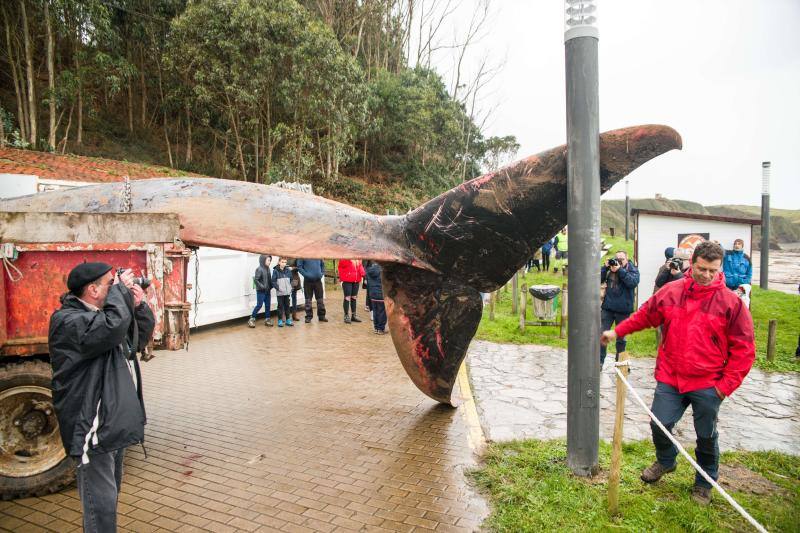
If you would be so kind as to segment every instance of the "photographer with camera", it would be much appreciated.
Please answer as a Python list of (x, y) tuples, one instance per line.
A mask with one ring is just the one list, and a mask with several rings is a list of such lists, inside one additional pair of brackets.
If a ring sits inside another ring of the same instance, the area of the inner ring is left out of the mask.
[[(634, 292), (640, 281), (640, 275), (636, 266), (628, 260), (627, 253), (621, 250), (616, 252), (615, 257), (608, 260), (605, 266), (601, 267), (601, 281), (605, 286), (605, 294), (602, 301), (601, 310), (601, 326), (604, 331), (610, 329), (613, 324), (618, 324), (629, 317), (633, 309), (634, 299)], [(616, 353), (618, 354), (625, 350), (626, 342), (622, 337), (616, 340)], [(600, 352), (600, 361), (602, 367), (606, 356), (606, 346), (602, 345)]]
[(675, 247), (667, 247), (665, 251), (666, 262), (660, 267), (655, 280), (653, 293), (657, 292), (660, 288), (670, 282), (682, 279), (685, 271), (683, 258), (675, 257)]
[(68, 291), (61, 299), (62, 306), (51, 315), (48, 339), (53, 375), (52, 382), (53, 400), (65, 452), (77, 463), (77, 484), (83, 511), (83, 531), (116, 532), (116, 509), (122, 478), (123, 457), (126, 446), (143, 442), (146, 418), (141, 387), (141, 375), (136, 354), (147, 346), (154, 330), (155, 318), (145, 299), (144, 287), (150, 284), (146, 278), (135, 278), (131, 270), (113, 270), (109, 264), (93, 262), (78, 264), (67, 276)]

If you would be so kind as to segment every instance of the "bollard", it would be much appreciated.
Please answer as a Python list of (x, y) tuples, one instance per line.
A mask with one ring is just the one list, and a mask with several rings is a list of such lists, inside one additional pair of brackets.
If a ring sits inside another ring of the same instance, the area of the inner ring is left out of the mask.
[(566, 337), (567, 322), (568, 318), (567, 311), (568, 287), (567, 281), (562, 284), (561, 312), (560, 337), (562, 339)]
[(520, 299), (519, 312), (519, 327), (520, 331), (524, 331), (526, 323), (526, 316), (527, 294), (527, 285), (523, 283), (519, 295)]
[(518, 290), (518, 284), (519, 286), (518, 277), (518, 272), (515, 271), (512, 280), (512, 315), (516, 315), (518, 311), (518, 296), (517, 298)]
[(489, 319), (493, 321), (495, 318), (495, 303), (497, 296), (497, 291), (493, 291), (495, 292), (490, 293), (489, 310)]
[(770, 319), (769, 322), (768, 333), (767, 356), (767, 360), (771, 362), (774, 360), (776, 347), (776, 339), (777, 319)]
[[(608, 485), (608, 504), (609, 514), (613, 516), (618, 514), (619, 510), (619, 486), (622, 455), (622, 446), (624, 422), (624, 413), (626, 393), (625, 386), (621, 378), (617, 375), (616, 384), (616, 412), (612, 447), (611, 464)], [(618, 357), (620, 362), (628, 361), (628, 356), (627, 352), (621, 352)], [(629, 370), (628, 366), (619, 367), (621, 373), (627, 378)]]

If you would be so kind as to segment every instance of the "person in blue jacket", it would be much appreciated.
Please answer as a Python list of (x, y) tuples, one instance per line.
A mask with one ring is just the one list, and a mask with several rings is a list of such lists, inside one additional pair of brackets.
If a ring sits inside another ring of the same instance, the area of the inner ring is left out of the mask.
[(299, 272), (303, 277), (303, 286), (305, 302), (305, 323), (310, 323), (313, 318), (312, 298), (316, 298), (318, 319), (321, 322), (327, 322), (324, 300), (324, 296), (323, 279), (325, 275), (325, 267), (324, 260), (320, 259), (298, 259), (296, 265)]
[(752, 278), (752, 265), (749, 256), (744, 253), (744, 241), (741, 239), (735, 239), (733, 250), (726, 251), (723, 263), (723, 269), (726, 285), (730, 290), (737, 291), (741, 285), (750, 285)]
[[(627, 253), (621, 250), (616, 252), (615, 257), (611, 259), (601, 269), (601, 282), (606, 285), (605, 295), (602, 301), (601, 310), (601, 323), (603, 332), (611, 329), (612, 324), (618, 325), (629, 317), (633, 310), (634, 300), (634, 292), (640, 281), (640, 275), (636, 266), (628, 260)], [(624, 338), (617, 338), (616, 343), (616, 353), (618, 354), (626, 350), (626, 342)], [(606, 355), (606, 347), (601, 345), (600, 358), (601, 366), (603, 365)]]
[(550, 271), (550, 259), (552, 251), (554, 244), (554, 239), (551, 239), (541, 246), (542, 254), (542, 267), (544, 271)]

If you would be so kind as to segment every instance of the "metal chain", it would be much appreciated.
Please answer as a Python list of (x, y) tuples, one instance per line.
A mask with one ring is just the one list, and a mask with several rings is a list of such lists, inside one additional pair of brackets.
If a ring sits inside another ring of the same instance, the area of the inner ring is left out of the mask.
[(200, 290), (199, 283), (199, 270), (200, 266), (199, 253), (199, 248), (194, 248), (192, 253), (194, 254), (195, 261), (194, 298), (194, 315), (193, 319), (194, 325), (193, 327), (198, 327), (197, 320), (199, 309)]
[(132, 196), (131, 185), (130, 180), (128, 176), (124, 176), (123, 189), (122, 194), (122, 198), (121, 202), (122, 212), (128, 213), (132, 211)]

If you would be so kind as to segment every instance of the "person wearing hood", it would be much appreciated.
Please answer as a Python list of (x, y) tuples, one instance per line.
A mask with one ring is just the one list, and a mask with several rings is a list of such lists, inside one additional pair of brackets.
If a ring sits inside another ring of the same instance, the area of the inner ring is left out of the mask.
[(744, 253), (744, 241), (741, 239), (735, 239), (733, 249), (726, 251), (723, 263), (723, 269), (725, 277), (725, 284), (730, 290), (744, 292), (743, 286), (751, 284), (752, 276), (752, 265), (749, 256)]
[[(599, 341), (604, 345), (617, 338), (626, 336), (638, 331), (663, 325), (663, 342), (659, 345), (654, 374), (657, 383), (651, 410), (670, 432), (691, 404), (697, 441), (695, 454), (698, 463), (712, 479), (717, 479), (719, 462), (717, 419), (721, 403), (739, 387), (755, 361), (755, 346), (752, 317), (744, 304), (733, 292), (726, 290), (721, 270), (724, 251), (718, 244), (706, 241), (697, 245), (692, 256), (691, 265), (682, 282), (669, 283), (654, 295), (638, 310), (614, 329), (603, 332)], [(641, 479), (651, 484), (676, 469), (677, 449), (655, 423), (651, 422), (652, 436), (656, 452), (656, 461), (642, 472)], [(697, 472), (691, 497), (704, 506), (711, 502), (711, 485)]]
[(144, 289), (135, 283), (133, 270), (115, 272), (110, 264), (96, 262), (78, 264), (67, 276), (68, 291), (61, 299), (62, 306), (50, 318), (48, 341), (53, 374), (52, 381), (53, 403), (65, 452), (77, 463), (77, 486), (83, 512), (83, 527), (86, 532), (116, 532), (118, 496), (122, 485), (123, 462), (126, 446), (143, 443), (146, 418), (141, 384), (142, 379), (137, 356), (149, 343), (155, 326), (155, 317), (147, 303)]
[(254, 328), (257, 315), (263, 305), (265, 305), (266, 311), (265, 326), (272, 327), (273, 325), (270, 316), (272, 281), (270, 270), (270, 265), (272, 258), (270, 255), (259, 255), (259, 265), (256, 269), (253, 278), (256, 294), (257, 301), (250, 318), (248, 322), (249, 327)]

